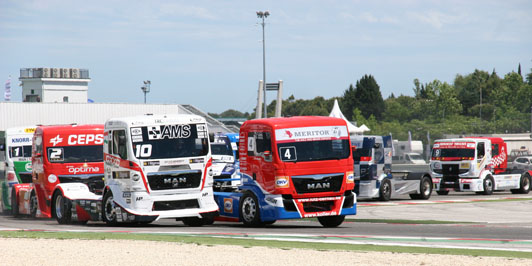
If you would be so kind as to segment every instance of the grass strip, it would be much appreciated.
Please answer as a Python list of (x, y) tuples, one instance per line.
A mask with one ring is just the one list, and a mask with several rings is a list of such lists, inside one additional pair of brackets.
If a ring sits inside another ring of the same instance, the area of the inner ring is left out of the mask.
[(116, 233), (68, 232), (50, 232), (28, 231), (0, 231), (0, 237), (5, 238), (30, 238), (63, 239), (104, 240), (108, 239), (123, 240), (134, 240), (153, 241), (172, 242), (182, 244), (191, 244), (211, 246), (212, 245), (232, 245), (246, 247), (253, 247), (257, 246), (284, 249), (305, 249), (335, 251), (379, 252), (413, 253), (432, 254), (451, 255), (480, 256), (518, 258), (532, 259), (532, 252), (505, 251), (493, 250), (449, 248), (414, 247), (392, 246), (385, 246), (366, 244), (345, 244), (302, 242), (246, 239), (240, 239), (216, 237), (186, 236), (170, 234), (128, 233)]

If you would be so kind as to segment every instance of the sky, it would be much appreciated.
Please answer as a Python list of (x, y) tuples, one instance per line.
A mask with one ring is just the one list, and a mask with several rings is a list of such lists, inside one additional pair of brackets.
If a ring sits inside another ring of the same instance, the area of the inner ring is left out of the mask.
[[(421, 1), (411, 0), (383, 1), (336, 0), (232, 1), (95, 0), (91, 1), (63, 0), (0, 0), (0, 90), (3, 94), (5, 79), (12, 78), (12, 101), (21, 101), (21, 88), (18, 81), (20, 68), (48, 67), (88, 69), (90, 73), (89, 98), (97, 102), (115, 102), (142, 103), (144, 98), (141, 88), (144, 80), (151, 80), (151, 92), (147, 94), (147, 103), (191, 104), (204, 111), (218, 113), (231, 109), (251, 113), (256, 105), (258, 82), (263, 79), (262, 44), (262, 29), (255, 11), (270, 11), (265, 24), (266, 68), (266, 82), (284, 81), (283, 98), (310, 99), (319, 96), (327, 98), (342, 96), (345, 90), (366, 74), (374, 76), (385, 99), (390, 95), (413, 95), (414, 78), (426, 83), (435, 80), (452, 83), (457, 74), (466, 75), (477, 69), (496, 72), (501, 76), (517, 69), (519, 63), (524, 74), (532, 71), (532, 0), (482, 1)], [(268, 103), (276, 97), (275, 92), (267, 92)]]

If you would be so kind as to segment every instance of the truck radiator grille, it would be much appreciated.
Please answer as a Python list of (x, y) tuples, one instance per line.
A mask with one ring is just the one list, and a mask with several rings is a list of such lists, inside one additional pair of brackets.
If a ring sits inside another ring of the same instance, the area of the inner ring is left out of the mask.
[(166, 201), (158, 201), (154, 202), (153, 209), (155, 211), (164, 211), (177, 210), (184, 209), (199, 208), (199, 204), (197, 200), (196, 199), (192, 199), (190, 200)]
[(20, 176), (21, 183), (32, 183), (32, 174), (30, 173), (19, 173), (19, 178)]
[(332, 210), (332, 209), (334, 205), (334, 201), (320, 201), (318, 202), (307, 202), (303, 203), (303, 208), (305, 212), (317, 212), (328, 211)]
[(59, 175), (58, 178), (61, 184), (62, 183), (82, 183), (88, 186), (90, 192), (94, 193), (98, 195), (102, 195), (104, 186), (104, 179), (103, 181), (104, 175), (102, 174), (93, 174), (89, 175)]
[(201, 182), (202, 174), (201, 170), (194, 170), (192, 171), (179, 171), (163, 173), (156, 173), (148, 174), (148, 181), (149, 185), (152, 190), (162, 190), (177, 189), (196, 188), (200, 186)]
[(293, 176), (292, 181), (296, 190), (298, 194), (310, 193), (327, 192), (336, 192), (340, 191), (343, 182), (344, 174), (325, 175), (319, 178), (307, 176)]

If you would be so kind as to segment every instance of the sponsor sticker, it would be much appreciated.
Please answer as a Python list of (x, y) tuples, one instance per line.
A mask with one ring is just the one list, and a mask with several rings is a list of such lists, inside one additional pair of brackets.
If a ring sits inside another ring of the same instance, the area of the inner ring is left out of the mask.
[(233, 211), (233, 199), (231, 198), (224, 198), (224, 212), (228, 213), (232, 213)]
[(288, 177), (284, 176), (276, 176), (275, 179), (275, 187), (278, 188), (288, 188), (289, 186), (289, 182)]

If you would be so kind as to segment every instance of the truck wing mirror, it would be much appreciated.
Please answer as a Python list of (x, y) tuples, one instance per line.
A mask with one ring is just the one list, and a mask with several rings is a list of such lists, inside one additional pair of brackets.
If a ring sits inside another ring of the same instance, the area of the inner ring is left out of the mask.
[(272, 158), (271, 151), (264, 151), (263, 154), (263, 158), (266, 160), (271, 160)]

